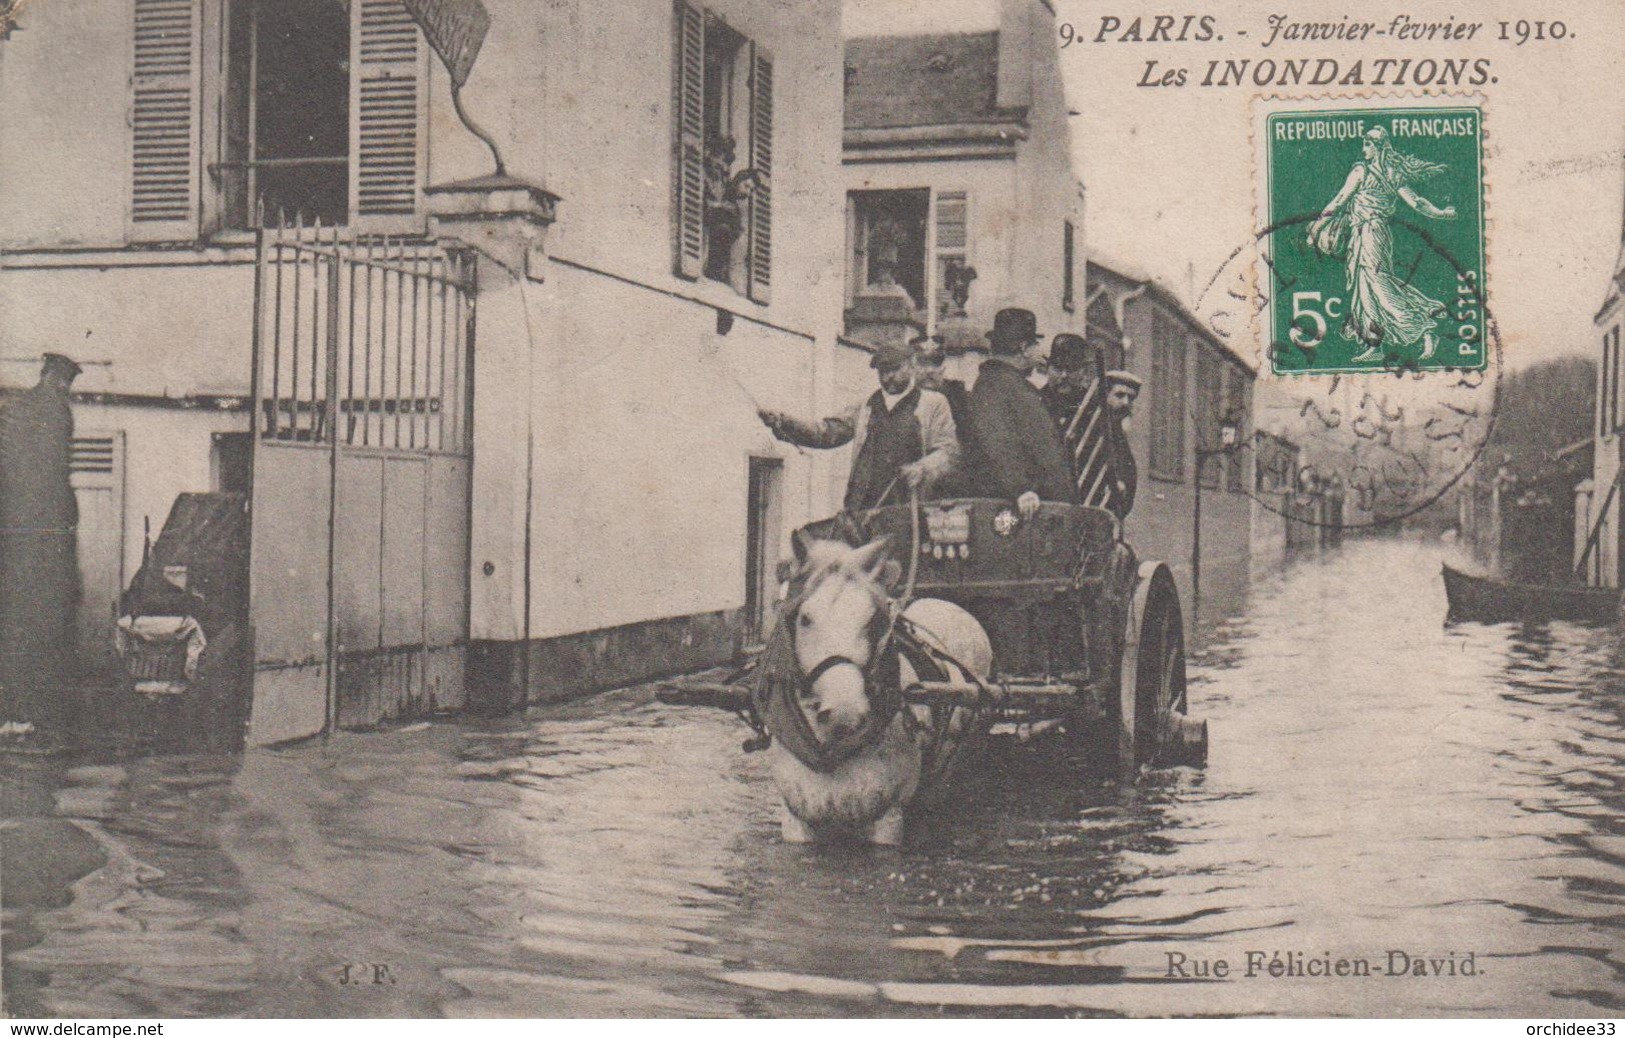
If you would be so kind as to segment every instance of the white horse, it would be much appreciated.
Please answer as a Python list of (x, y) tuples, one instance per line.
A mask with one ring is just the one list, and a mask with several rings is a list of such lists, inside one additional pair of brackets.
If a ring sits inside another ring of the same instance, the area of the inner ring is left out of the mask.
[[(795, 679), (785, 685), (775, 707), (764, 712), (772, 740), (772, 773), (785, 805), (782, 830), (786, 842), (802, 843), (843, 832), (880, 845), (896, 845), (903, 839), (904, 811), (919, 790), (924, 766), (941, 748), (934, 742), (974, 735), (975, 713), (963, 708), (903, 707), (900, 692), (919, 678), (906, 654), (898, 654), (894, 670), (888, 648), (902, 636), (892, 623), (889, 587), (897, 583), (900, 566), (884, 557), (885, 543), (878, 540), (857, 549), (837, 541), (812, 541), (791, 583), (799, 593), (786, 605), (780, 637), (792, 640)], [(921, 599), (907, 605), (899, 628), (954, 662), (941, 663), (952, 680), (985, 679), (992, 665), (992, 649), (986, 632), (969, 612), (945, 600)]]

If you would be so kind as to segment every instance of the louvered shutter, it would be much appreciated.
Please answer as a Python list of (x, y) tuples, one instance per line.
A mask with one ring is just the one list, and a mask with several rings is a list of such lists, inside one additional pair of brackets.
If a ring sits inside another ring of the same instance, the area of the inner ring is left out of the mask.
[(934, 199), (935, 225), (934, 231), (935, 265), (932, 273), (934, 298), (934, 312), (936, 320), (965, 315), (953, 298), (948, 285), (950, 270), (956, 265), (968, 266), (968, 194), (964, 191), (936, 191)]
[(748, 296), (754, 301), (765, 304), (770, 301), (772, 246), (773, 73), (772, 56), (758, 44), (751, 43), (750, 116), (751, 121), (750, 166), (760, 174), (749, 197), (749, 283)]
[(127, 234), (131, 241), (192, 240), (199, 232), (199, 196), (200, 0), (134, 0), (134, 55), (131, 83), (131, 200)]
[(351, 0), (351, 55), (349, 207), (355, 229), (364, 233), (410, 232), (419, 229), (425, 149), (427, 49), (414, 20), (399, 0)]
[(703, 11), (685, 0), (676, 0), (673, 94), (674, 122), (674, 154), (675, 272), (684, 279), (698, 279), (703, 272), (705, 243), (704, 212), (705, 179), (704, 158), (704, 62), (705, 27)]

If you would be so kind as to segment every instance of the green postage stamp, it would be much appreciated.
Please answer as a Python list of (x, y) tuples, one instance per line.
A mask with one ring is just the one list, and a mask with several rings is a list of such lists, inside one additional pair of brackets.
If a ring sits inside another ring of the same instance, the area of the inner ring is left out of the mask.
[(1273, 370), (1281, 375), (1406, 370), (1474, 370), (1486, 367), (1485, 246), (1482, 109), (1468, 103), (1355, 107), (1349, 101), (1279, 102), (1261, 116), (1262, 181), (1260, 299)]

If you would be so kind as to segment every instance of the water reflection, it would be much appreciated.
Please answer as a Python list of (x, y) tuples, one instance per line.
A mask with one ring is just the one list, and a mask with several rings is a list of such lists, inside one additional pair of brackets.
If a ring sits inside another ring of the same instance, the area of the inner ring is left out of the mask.
[[(663, 707), (636, 691), (500, 722), (422, 725), (229, 758), (171, 757), (112, 761), (5, 760), (5, 1011), (20, 1016), (174, 1015), (335, 1016), (1118, 1014), (1583, 1014), (1620, 1009), (1625, 846), (1621, 785), (1625, 663), (1615, 632), (1565, 625), (1446, 626), (1435, 555), (1423, 546), (1369, 541), (1259, 584), (1241, 615), (1220, 619), (1193, 670), (1192, 704), (1212, 723), (1210, 767), (1156, 772), (1129, 786), (1110, 781), (1059, 742), (998, 740), (944, 807), (919, 820), (904, 851), (783, 846), (763, 760), (738, 752), (743, 730), (724, 713)], [(1270, 958), (1293, 963), (1369, 960), (1372, 977), (1269, 976)], [(1457, 977), (1383, 976), (1390, 954), (1458, 965)], [(1195, 976), (1224, 959), (1229, 977)]]

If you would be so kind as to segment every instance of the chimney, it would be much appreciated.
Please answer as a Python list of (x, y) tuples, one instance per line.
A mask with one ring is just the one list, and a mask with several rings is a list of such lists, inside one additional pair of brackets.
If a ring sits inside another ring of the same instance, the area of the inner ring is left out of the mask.
[(1034, 33), (1039, 30), (1037, 13), (1041, 0), (999, 0), (999, 29), (996, 104), (999, 109), (1028, 109), (1032, 100), (1034, 69)]

